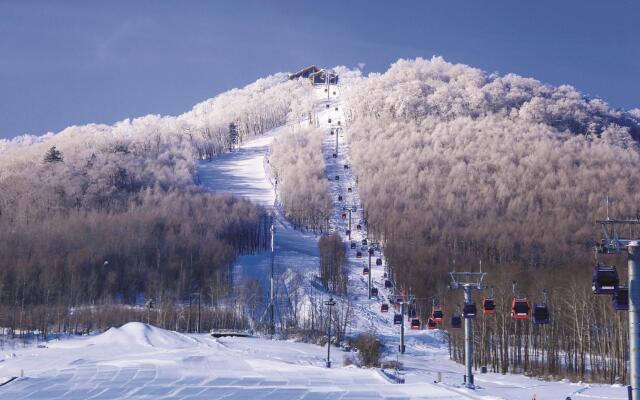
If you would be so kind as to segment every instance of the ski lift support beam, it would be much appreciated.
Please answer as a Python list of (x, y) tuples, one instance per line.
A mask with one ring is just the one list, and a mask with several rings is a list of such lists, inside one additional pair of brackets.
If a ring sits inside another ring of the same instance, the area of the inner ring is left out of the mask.
[[(449, 287), (451, 289), (464, 289), (464, 303), (472, 302), (472, 290), (482, 290), (487, 287), (483, 282), (486, 275), (486, 272), (461, 272), (451, 271), (449, 273), (451, 280)], [(464, 318), (465, 324), (465, 368), (466, 372), (465, 376), (464, 385), (470, 389), (475, 389), (473, 373), (473, 328), (471, 318)]]
[(627, 251), (629, 298), (629, 305), (628, 316), (629, 326), (630, 366), (629, 376), (631, 400), (640, 400), (640, 218), (630, 219), (612, 219), (608, 219), (595, 221), (602, 227), (602, 237), (600, 242), (595, 248), (598, 254), (620, 254), (624, 251)]

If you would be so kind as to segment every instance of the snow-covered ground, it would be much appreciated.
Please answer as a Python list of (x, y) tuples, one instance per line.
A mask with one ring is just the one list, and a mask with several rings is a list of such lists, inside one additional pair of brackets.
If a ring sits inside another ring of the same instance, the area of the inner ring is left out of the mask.
[[(547, 382), (518, 375), (476, 374), (477, 391), (462, 388), (463, 367), (449, 360), (447, 347), (442, 331), (406, 331), (407, 354), (396, 355), (399, 328), (393, 324), (393, 306), (388, 313), (380, 313), (380, 306), (392, 292), (384, 288), (384, 266), (374, 266), (377, 256), (384, 260), (384, 254), (376, 250), (372, 264), (372, 279), (381, 294), (370, 300), (367, 295), (367, 277), (362, 274), (363, 263), (367, 263), (367, 252), (360, 243), (367, 235), (344, 132), (339, 139), (338, 157), (334, 158), (335, 135), (328, 134), (333, 124), (345, 129), (339, 90), (328, 101), (322, 87), (315, 92), (320, 127), (326, 129), (326, 139), (323, 145), (331, 194), (335, 207), (330, 221), (333, 229), (344, 235), (348, 222), (342, 218), (342, 206), (357, 205), (359, 210), (352, 214), (353, 239), (357, 241), (357, 250), (348, 249), (350, 297), (338, 301), (351, 303), (353, 307), (350, 332), (375, 331), (388, 345), (387, 359), (397, 359), (403, 364), (405, 385), (392, 384), (376, 370), (342, 366), (343, 357), (352, 355), (332, 348), (333, 369), (324, 368), (326, 349), (315, 345), (259, 338), (231, 338), (215, 339), (205, 334), (188, 335), (167, 331), (138, 323), (131, 323), (97, 336), (50, 341), (45, 348), (31, 347), (8, 351), (0, 360), (0, 399), (329, 399), (514, 399), (626, 399), (626, 388), (618, 386), (578, 384), (564, 382)], [(317, 235), (293, 229), (274, 206), (276, 196), (265, 169), (268, 150), (273, 137), (289, 127), (282, 127), (242, 145), (239, 150), (200, 164), (199, 178), (205, 188), (246, 197), (273, 210), (276, 224), (276, 262), (278, 275), (284, 276), (294, 270), (311, 280), (318, 267)], [(235, 269), (237, 277), (247, 276), (267, 282), (270, 258), (269, 252), (239, 257)], [(439, 372), (442, 376), (443, 383), (435, 383)], [(12, 377), (19, 377), (6, 385), (1, 384)], [(362, 251), (363, 258), (356, 258), (355, 251)]]

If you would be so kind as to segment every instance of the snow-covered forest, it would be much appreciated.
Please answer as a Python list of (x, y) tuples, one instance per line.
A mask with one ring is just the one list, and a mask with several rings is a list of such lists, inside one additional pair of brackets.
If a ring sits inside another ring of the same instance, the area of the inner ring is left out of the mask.
[[(605, 197), (614, 199), (609, 211), (612, 216), (633, 217), (639, 214), (640, 178), (634, 172), (640, 165), (637, 141), (640, 131), (634, 113), (613, 110), (601, 100), (588, 98), (571, 86), (555, 87), (512, 74), (500, 76), (436, 57), (432, 59), (399, 60), (385, 73), (362, 78), (343, 88), (347, 119), (347, 135), (370, 230), (383, 240), (386, 254), (400, 285), (422, 297), (437, 295), (450, 314), (462, 300), (445, 292), (448, 270), (478, 270), (479, 259), (507, 314), (513, 279), (518, 281), (519, 291), (540, 303), (543, 288), (549, 289), (552, 324), (544, 330), (521, 324), (508, 317), (475, 323), (483, 334), (477, 336), (477, 365), (490, 363), (496, 370), (575, 375), (613, 381), (624, 379), (624, 362), (627, 336), (624, 312), (616, 316), (607, 300), (592, 297), (587, 277), (594, 266), (592, 247), (600, 237), (594, 221), (606, 216)], [(423, 317), (430, 313), (430, 304), (423, 304), (418, 308)], [(452, 344), (462, 346), (462, 339), (455, 334)], [(463, 354), (457, 346), (456, 359)], [(625, 267), (621, 258), (616, 265)]]
[[(237, 255), (255, 252), (269, 242), (266, 210), (247, 201), (204, 192), (197, 186), (197, 161), (212, 157), (249, 138), (286, 123), (294, 101), (310, 90), (304, 82), (288, 80), (286, 74), (277, 74), (257, 81), (241, 89), (235, 89), (196, 105), (192, 110), (177, 117), (150, 115), (109, 125), (93, 124), (69, 127), (58, 133), (0, 141), (0, 325), (14, 330), (46, 332), (47, 325), (56, 325), (66, 331), (110, 326), (102, 316), (86, 315), (80, 322), (76, 311), (73, 324), (70, 310), (86, 305), (139, 304), (140, 296), (167, 304), (187, 302), (192, 293), (198, 292), (209, 305), (229, 291), (229, 268)], [(179, 309), (159, 320), (159, 326), (179, 328), (176, 320)], [(230, 123), (235, 125), (234, 138), (230, 133)]]
[(329, 198), (327, 179), (325, 175), (325, 166), (321, 146), (324, 132), (319, 129), (303, 129), (285, 133), (274, 140), (270, 152), (270, 161), (272, 177), (277, 180), (281, 203), (288, 218), (297, 226), (320, 231), (327, 229), (328, 216), (331, 210), (331, 202)]

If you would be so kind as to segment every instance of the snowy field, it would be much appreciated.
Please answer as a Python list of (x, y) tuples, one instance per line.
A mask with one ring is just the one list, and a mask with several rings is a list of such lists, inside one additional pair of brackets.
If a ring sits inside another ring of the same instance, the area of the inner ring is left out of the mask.
[[(368, 237), (360, 209), (352, 214), (353, 239), (358, 243), (357, 250), (348, 250), (350, 297), (337, 300), (354, 305), (350, 333), (374, 331), (387, 343), (386, 359), (397, 359), (404, 365), (404, 385), (390, 383), (378, 370), (343, 366), (343, 357), (354, 355), (332, 348), (333, 369), (324, 368), (326, 349), (315, 345), (260, 338), (229, 338), (215, 339), (205, 334), (180, 334), (137, 323), (131, 323), (96, 336), (72, 338), (48, 342), (45, 347), (30, 347), (5, 351), (0, 360), (0, 399), (362, 399), (507, 399), (511, 400), (550, 399), (626, 399), (626, 388), (618, 386), (546, 382), (517, 375), (475, 374), (477, 390), (471, 391), (462, 387), (463, 366), (450, 361), (443, 331), (406, 331), (407, 354), (396, 355), (399, 328), (392, 323), (393, 311), (381, 314), (380, 306), (391, 293), (384, 286), (384, 254), (376, 250), (373, 260), (379, 257), (383, 260), (383, 266), (372, 265), (372, 280), (380, 295), (370, 300), (367, 295), (367, 278), (361, 271), (367, 261), (366, 248), (362, 249), (361, 240)], [(240, 149), (200, 164), (199, 178), (203, 187), (248, 198), (274, 211), (276, 227), (276, 262), (278, 275), (284, 275), (295, 270), (310, 280), (317, 271), (318, 260), (317, 235), (293, 229), (278, 211), (273, 186), (265, 169), (269, 146), (274, 136), (291, 127), (281, 127), (266, 135), (244, 143)], [(328, 179), (340, 174), (340, 180), (330, 180), (330, 189), (335, 207), (330, 222), (333, 229), (344, 234), (348, 221), (342, 218), (343, 206), (360, 204), (356, 181), (351, 168), (339, 90), (328, 102), (322, 87), (315, 92), (320, 127), (326, 129), (327, 135), (323, 145)], [(239, 285), (246, 276), (267, 282), (270, 253), (242, 256), (236, 261), (235, 270)], [(344, 131), (339, 138), (338, 157), (334, 159), (335, 137), (328, 132), (339, 120)], [(362, 250), (363, 258), (356, 258), (355, 253)], [(435, 383), (439, 373), (443, 382)], [(4, 385), (11, 377), (19, 377)], [(360, 223), (363, 229), (354, 229)]]
[[(574, 399), (624, 399), (625, 389), (564, 383), (548, 383), (517, 376), (477, 375), (478, 390), (472, 392), (459, 386), (462, 368), (448, 360), (441, 342), (430, 332), (412, 333), (407, 343), (409, 352), (401, 358), (406, 367), (406, 385), (391, 384), (376, 370), (341, 366), (343, 357), (348, 354), (333, 348), (334, 369), (323, 368), (327, 349), (315, 345), (255, 338), (229, 338), (215, 339), (205, 334), (180, 334), (138, 323), (130, 323), (120, 328), (114, 328), (100, 335), (48, 342), (46, 348), (26, 348), (10, 352), (0, 365), (0, 383), (12, 376), (25, 376), (0, 387), (0, 398), (5, 399), (226, 399), (466, 399), (532, 399), (535, 393), (537, 399), (564, 399), (569, 396)], [(437, 372), (442, 372), (445, 383), (434, 383)]]

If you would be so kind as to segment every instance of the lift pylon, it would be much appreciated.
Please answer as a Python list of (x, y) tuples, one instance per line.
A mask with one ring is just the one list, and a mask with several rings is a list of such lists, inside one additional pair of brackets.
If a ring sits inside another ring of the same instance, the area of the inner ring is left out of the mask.
[[(486, 288), (483, 282), (486, 273), (482, 272), (457, 272), (453, 271), (449, 273), (451, 280), (449, 288), (453, 290), (460, 289), (464, 290), (464, 305), (473, 304), (472, 295), (472, 291), (477, 290), (482, 290)], [(473, 357), (473, 332), (472, 317), (464, 315), (465, 329), (465, 368), (466, 372), (464, 381), (464, 385), (470, 389), (475, 389), (473, 373), (473, 367), (472, 363)]]

